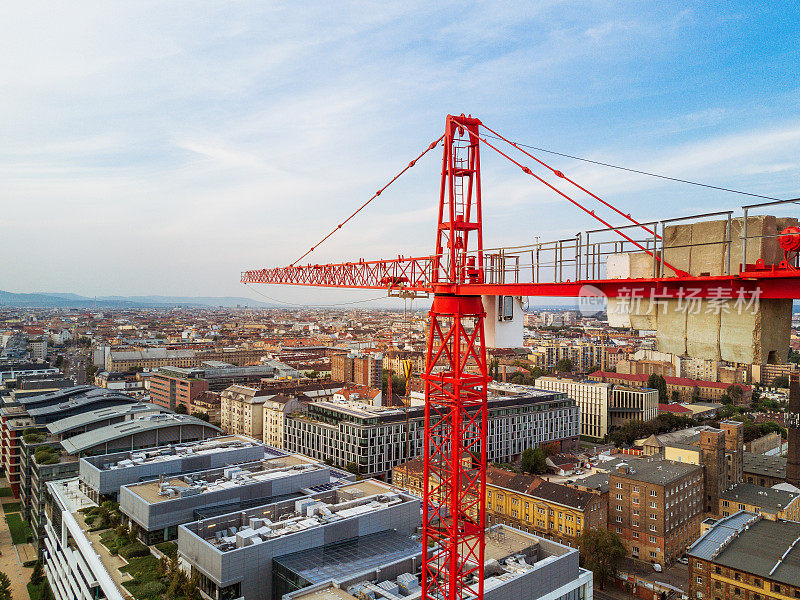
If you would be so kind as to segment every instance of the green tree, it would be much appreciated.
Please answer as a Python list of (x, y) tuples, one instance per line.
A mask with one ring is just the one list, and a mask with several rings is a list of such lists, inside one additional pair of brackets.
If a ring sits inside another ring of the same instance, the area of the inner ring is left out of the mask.
[(210, 417), (208, 413), (206, 412), (196, 412), (191, 415), (201, 420), (208, 422), (210, 422)]
[(533, 474), (542, 474), (547, 472), (546, 455), (544, 451), (541, 447), (535, 448), (537, 449), (529, 448), (523, 451), (520, 462), (520, 468), (525, 472)]
[(187, 578), (182, 588), (184, 600), (201, 600), (199, 585), (199, 574), (197, 573)]
[(777, 388), (789, 388), (789, 381), (788, 376), (784, 375), (773, 378), (772, 385)]
[(671, 393), (671, 402), (674, 403), (678, 403), (680, 400), (680, 394), (677, 390), (673, 390)]
[(360, 469), (358, 463), (354, 462), (346, 463), (345, 470), (353, 474), (358, 475), (360, 474)]
[(11, 582), (7, 574), (3, 572), (0, 572), (0, 600), (12, 600)]
[(665, 379), (662, 375), (652, 374), (648, 377), (647, 386), (649, 388), (658, 390), (659, 396), (659, 403), (666, 404), (668, 400), (668, 393)]
[(309, 372), (307, 376), (310, 379), (317, 379), (319, 376), (319, 372), (315, 370), (313, 370)]
[(499, 369), (499, 361), (497, 358), (493, 358), (490, 363), (489, 368), (489, 374), (495, 382), (500, 380)]
[(585, 568), (594, 572), (595, 582), (599, 583), (601, 591), (605, 587), (605, 583), (616, 575), (619, 562), (627, 553), (621, 538), (618, 534), (608, 529), (584, 529), (578, 541), (580, 556)]
[(175, 412), (178, 414), (188, 414), (188, 410), (185, 404), (181, 403), (180, 403), (175, 407)]
[(98, 371), (98, 367), (94, 365), (89, 365), (86, 369), (86, 378), (87, 382), (89, 382), (93, 381), (95, 376)]
[[(405, 393), (406, 382), (404, 377), (400, 377), (392, 373), (392, 391), (393, 395), (401, 394)], [(385, 369), (383, 371), (381, 390), (383, 394), (384, 401), (389, 405), (389, 400), (387, 396), (388, 388), (388, 381), (389, 371)]]
[(557, 361), (555, 367), (556, 371), (561, 372), (572, 372), (574, 367), (573, 363), (570, 359), (564, 358), (566, 359), (561, 359)]
[(30, 583), (35, 586), (38, 586), (44, 580), (43, 568), (41, 560), (37, 560), (33, 568), (30, 579)]
[(744, 390), (742, 386), (738, 384), (732, 384), (726, 389), (727, 394), (731, 399), (734, 405), (739, 405), (743, 402), (744, 394)]
[(696, 403), (700, 401), (701, 399), (701, 394), (699, 386), (695, 385), (692, 390), (691, 401), (692, 403)]

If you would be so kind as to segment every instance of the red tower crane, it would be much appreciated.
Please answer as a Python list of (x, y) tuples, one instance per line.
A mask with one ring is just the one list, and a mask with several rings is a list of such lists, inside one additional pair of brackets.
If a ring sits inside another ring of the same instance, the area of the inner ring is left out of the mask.
[[(429, 256), (331, 264), (298, 264), (316, 245), (288, 267), (243, 271), (241, 282), (388, 290), (390, 294), (433, 293), (424, 372), (425, 412), (423, 527), (423, 598), (442, 600), (458, 600), (483, 597), (486, 469), (487, 463), (487, 387), (489, 382), (485, 325), (486, 312), (480, 296), (578, 296), (587, 284), (609, 297), (625, 296), (632, 284), (660, 298), (679, 298), (682, 287), (690, 283), (697, 297), (725, 297), (800, 298), (800, 271), (786, 261), (777, 267), (747, 264), (744, 258), (739, 272), (722, 275), (693, 277), (668, 263), (655, 248), (660, 237), (654, 224), (641, 224), (471, 116), (447, 116), (444, 135), (434, 142), (394, 178), (323, 239), (323, 243), (429, 151), (444, 141), (434, 255)], [(481, 143), (498, 152), (524, 171), (619, 235), (626, 242), (653, 258), (653, 277), (633, 280), (601, 278), (599, 269), (589, 269), (588, 234), (585, 245), (586, 263), (581, 262), (583, 244), (576, 245), (575, 279), (556, 277), (554, 281), (540, 281), (533, 272), (531, 282), (505, 281), (505, 267), (494, 273), (484, 262), (480, 156)], [(626, 218), (631, 224), (616, 228), (497, 147), (498, 140), (506, 142), (558, 178), (574, 186)], [(632, 237), (625, 228), (641, 228), (653, 241), (652, 245)], [(800, 231), (789, 233), (785, 247), (800, 248)], [(489, 142), (482, 128), (493, 134), (494, 143)]]

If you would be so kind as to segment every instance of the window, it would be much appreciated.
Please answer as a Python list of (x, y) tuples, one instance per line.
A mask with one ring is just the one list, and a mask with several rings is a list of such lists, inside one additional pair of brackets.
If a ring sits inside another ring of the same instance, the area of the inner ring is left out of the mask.
[(722, 501), (722, 506), (725, 507), (729, 507), (729, 501), (725, 500)]
[(656, 526), (654, 525), (650, 525), (650, 531), (656, 532), (654, 531), (656, 531)]
[(702, 584), (702, 581), (703, 583), (702, 577), (698, 576), (696, 579), (696, 581), (698, 584)]
[(623, 522), (622, 521), (622, 517), (618, 516), (616, 518), (616, 522), (619, 523)]
[(652, 558), (656, 558), (657, 556), (657, 555), (656, 551), (650, 551), (650, 557)]
[(773, 583), (772, 586), (772, 591), (776, 593), (781, 593), (781, 586), (778, 584)]
[(650, 496), (655, 497), (657, 496), (657, 494), (656, 490), (650, 490)]
[(656, 543), (656, 537), (654, 536), (649, 536), (649, 539), (650, 543)]
[(616, 497), (617, 500), (622, 500), (623, 498), (624, 497), (620, 494), (617, 494)]
[(621, 513), (622, 509), (622, 506), (620, 505), (616, 505), (616, 511), (620, 511)]
[(619, 489), (623, 489), (623, 487), (621, 483), (619, 482), (616, 483), (616, 488)]
[(637, 532), (632, 532), (632, 538), (635, 539), (639, 539), (639, 533)]
[(638, 493), (639, 491), (639, 486), (633, 486), (632, 490), (634, 493)]

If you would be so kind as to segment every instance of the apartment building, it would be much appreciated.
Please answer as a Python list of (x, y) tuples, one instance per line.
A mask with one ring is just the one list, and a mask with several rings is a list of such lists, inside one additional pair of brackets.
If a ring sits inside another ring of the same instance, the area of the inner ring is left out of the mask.
[[(109, 371), (127, 371), (135, 369), (143, 369), (152, 370), (156, 368), (169, 366), (189, 368), (202, 366), (205, 361), (217, 361), (237, 366), (243, 366), (257, 364), (269, 357), (269, 351), (265, 349), (252, 348), (221, 348), (210, 350), (175, 349), (159, 348), (150, 348), (142, 350), (110, 350), (106, 358), (105, 369)], [(299, 376), (295, 371), (281, 376), (294, 377)]]
[(749, 483), (765, 487), (771, 487), (786, 481), (786, 474), (787, 458), (783, 456), (757, 454), (749, 452), (743, 452), (743, 480)]
[(292, 396), (288, 396), (281, 394), (267, 396), (262, 405), (263, 409), (263, 420), (262, 435), (264, 443), (268, 444), (276, 448), (284, 448), (285, 444), (284, 440), (286, 427), (286, 421), (287, 415), (296, 414), (301, 414), (306, 412), (306, 407), (308, 403)]
[(604, 438), (609, 432), (610, 421), (609, 408), (611, 403), (612, 385), (600, 382), (576, 381), (571, 379), (554, 377), (541, 377), (536, 380), (536, 387), (543, 389), (566, 393), (568, 397), (576, 401), (580, 410), (580, 417), (581, 435), (599, 439)]
[(384, 356), (380, 353), (364, 353), (351, 352), (347, 353), (334, 353), (331, 357), (331, 380), (377, 388), (381, 389), (382, 381)]
[(703, 511), (703, 472), (701, 466), (652, 458), (637, 461), (620, 467), (609, 474), (608, 527), (619, 533), (631, 557), (659, 564), (669, 564), (682, 555), (686, 548), (699, 536), (701, 516)]
[(580, 340), (572, 342), (554, 341), (539, 345), (532, 349), (528, 358), (534, 365), (545, 370), (553, 369), (559, 360), (567, 359), (571, 361), (573, 366), (573, 372), (586, 373), (593, 367), (601, 364), (603, 353), (603, 344)]
[(167, 367), (161, 367), (150, 377), (150, 394), (152, 402), (171, 410), (176, 410), (178, 406), (183, 406), (187, 413), (194, 412), (194, 402), (209, 389), (208, 381), (200, 377), (194, 376), (190, 370)]
[(648, 421), (656, 418), (658, 411), (658, 391), (647, 388), (635, 388), (594, 381), (580, 381), (563, 377), (541, 377), (536, 380), (536, 387), (565, 393), (570, 398), (576, 401), (580, 409), (581, 435), (602, 440), (614, 427), (618, 427), (627, 420), (637, 420)]
[[(356, 402), (319, 401), (310, 403), (306, 414), (287, 415), (285, 423), (285, 441), (287, 450), (304, 454), (322, 460), (329, 459), (340, 465), (357, 465), (360, 474), (389, 480), (395, 466), (422, 454), (424, 428), (424, 406), (418, 405), (405, 409), (371, 406)], [(525, 449), (553, 442), (571, 447), (576, 441), (579, 433), (578, 405), (562, 393), (537, 390), (531, 387), (506, 384), (491, 384), (488, 403), (487, 450), (488, 460), (495, 462), (509, 462), (518, 458)], [(408, 414), (408, 436), (405, 430)], [(405, 449), (408, 437), (408, 457)]]
[(234, 385), (221, 392), (220, 407), (221, 426), (224, 432), (234, 435), (245, 435), (259, 440), (263, 438), (264, 414), (264, 402), (273, 394), (267, 391), (240, 385)]
[(788, 600), (800, 598), (800, 545), (797, 541), (800, 537), (800, 523), (791, 521), (771, 520), (750, 512), (740, 511), (721, 519), (711, 526), (707, 532), (688, 549), (690, 590), (690, 598), (706, 600)]

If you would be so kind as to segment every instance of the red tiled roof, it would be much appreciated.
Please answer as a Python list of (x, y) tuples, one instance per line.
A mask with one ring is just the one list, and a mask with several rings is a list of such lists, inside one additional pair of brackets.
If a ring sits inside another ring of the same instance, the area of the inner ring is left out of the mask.
[(692, 413), (691, 409), (690, 409), (679, 404), (663, 404), (659, 403), (658, 406), (659, 413)]
[[(668, 385), (687, 386), (692, 386), (727, 389), (732, 384), (699, 380), (694, 380), (689, 378), (665, 376), (663, 377)], [(629, 381), (646, 382), (650, 376), (646, 374), (624, 374), (613, 372), (606, 372), (598, 370), (588, 376), (593, 377), (615, 378)], [(745, 392), (750, 391), (751, 387), (741, 384), (735, 384), (741, 386)]]

